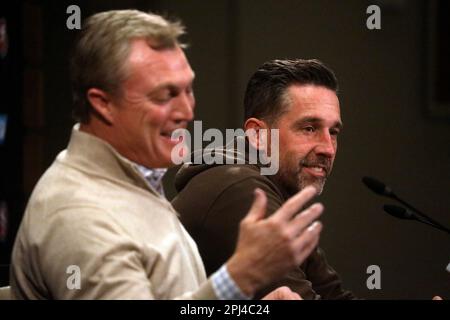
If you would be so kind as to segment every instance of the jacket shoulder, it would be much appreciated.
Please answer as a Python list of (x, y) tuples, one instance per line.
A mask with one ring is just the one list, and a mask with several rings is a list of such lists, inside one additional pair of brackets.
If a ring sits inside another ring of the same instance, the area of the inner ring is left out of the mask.
[(258, 181), (269, 184), (273, 184), (270, 179), (266, 176), (261, 175), (260, 170), (261, 169), (254, 165), (242, 164), (244, 165), (229, 165), (217, 166), (203, 172), (198, 175), (198, 179), (211, 179), (216, 181), (216, 183), (220, 183), (225, 188), (230, 185), (241, 182), (245, 180), (251, 180)]

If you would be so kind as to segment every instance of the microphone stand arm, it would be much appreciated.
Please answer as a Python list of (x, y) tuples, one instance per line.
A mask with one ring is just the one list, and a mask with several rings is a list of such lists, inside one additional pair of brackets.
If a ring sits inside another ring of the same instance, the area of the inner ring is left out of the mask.
[(423, 221), (420, 219), (417, 220), (426, 224), (432, 225), (441, 230), (446, 232), (450, 234), (450, 229), (446, 227), (441, 224), (415, 208), (411, 205), (400, 198), (395, 194), (391, 192), (391, 197), (405, 206), (413, 211), (425, 221)]

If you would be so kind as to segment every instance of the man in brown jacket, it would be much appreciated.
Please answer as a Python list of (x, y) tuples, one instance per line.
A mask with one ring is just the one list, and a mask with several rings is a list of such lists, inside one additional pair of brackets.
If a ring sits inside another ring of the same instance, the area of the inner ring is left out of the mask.
[[(222, 155), (225, 163), (233, 162), (246, 164), (187, 164), (182, 167), (176, 177), (176, 187), (180, 194), (171, 203), (181, 215), (181, 220), (197, 244), (205, 264), (207, 273), (210, 273), (222, 264), (234, 251), (238, 234), (238, 224), (245, 216), (252, 203), (252, 192), (257, 188), (264, 190), (268, 199), (268, 214), (272, 213), (279, 209), (290, 196), (310, 185), (314, 186), (320, 195), (327, 178), (330, 174), (337, 149), (337, 138), (342, 125), (337, 94), (338, 87), (337, 80), (333, 72), (318, 60), (278, 60), (270, 61), (262, 65), (251, 78), (247, 87), (244, 103), (245, 111), (245, 130), (252, 130), (258, 134), (246, 137), (246, 151), (236, 150), (234, 140), (221, 150), (217, 149), (193, 153), (201, 158), (213, 151), (215, 157)], [(279, 282), (273, 284), (258, 293), (261, 295), (280, 285), (286, 285), (306, 299), (352, 299), (355, 295), (342, 289), (338, 274), (329, 266), (321, 249), (317, 247), (304, 263)], [(278, 130), (279, 138), (279, 171), (273, 175), (261, 175), (261, 163), (249, 163), (249, 151), (257, 149), (267, 151), (267, 155), (276, 152), (274, 144), (266, 146), (259, 133), (264, 129), (270, 131)], [(201, 163), (202, 159), (194, 158), (193, 163)]]

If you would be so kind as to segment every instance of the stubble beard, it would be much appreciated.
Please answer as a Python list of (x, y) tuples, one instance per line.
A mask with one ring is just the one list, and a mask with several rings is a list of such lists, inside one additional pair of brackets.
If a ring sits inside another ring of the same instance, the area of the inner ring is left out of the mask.
[[(327, 158), (309, 159), (306, 157), (295, 162), (295, 165), (281, 165), (280, 169), (275, 178), (281, 185), (290, 196), (291, 196), (308, 186), (313, 186), (317, 191), (317, 195), (320, 195), (323, 191), (324, 186), (329, 175), (331, 171), (332, 167), (331, 161)], [(307, 164), (311, 165), (315, 163), (319, 163), (325, 165), (327, 168), (327, 174), (323, 177), (314, 177), (302, 172), (302, 169), (306, 163)], [(292, 163), (293, 162), (285, 161), (288, 163)]]

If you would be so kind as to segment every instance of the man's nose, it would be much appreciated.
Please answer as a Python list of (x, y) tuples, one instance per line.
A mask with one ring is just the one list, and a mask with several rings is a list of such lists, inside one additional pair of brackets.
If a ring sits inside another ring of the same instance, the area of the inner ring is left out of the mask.
[(195, 99), (194, 99), (193, 95), (186, 93), (182, 93), (184, 94), (180, 94), (177, 100), (175, 108), (175, 119), (179, 121), (186, 121), (188, 122), (193, 120), (194, 116)]
[(333, 137), (328, 131), (324, 131), (319, 137), (319, 140), (317, 145), (315, 149), (317, 154), (318, 154), (331, 158), (335, 156), (337, 144), (336, 140)]

